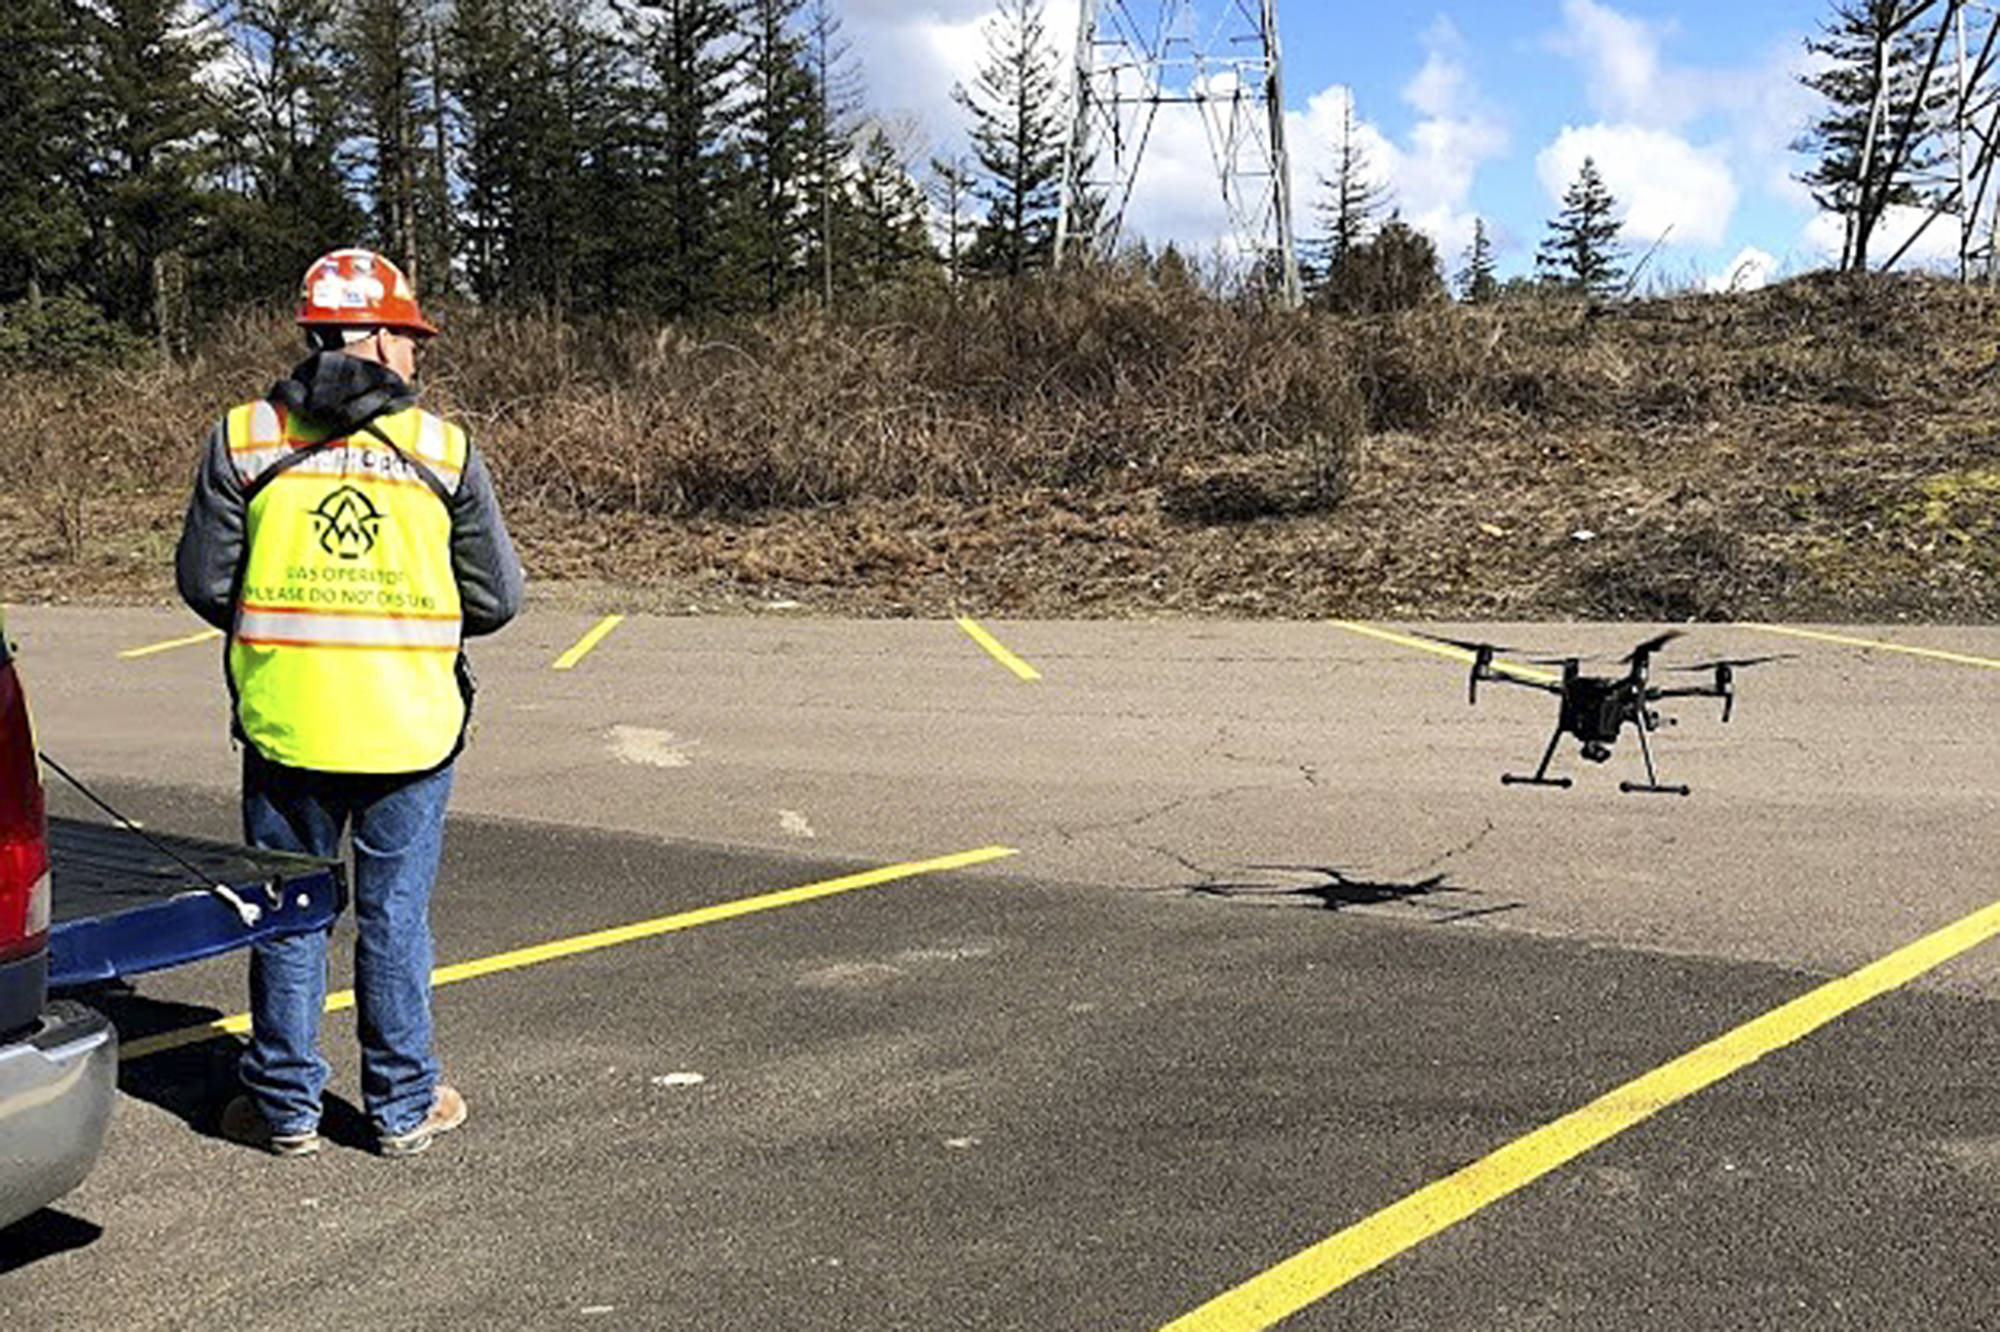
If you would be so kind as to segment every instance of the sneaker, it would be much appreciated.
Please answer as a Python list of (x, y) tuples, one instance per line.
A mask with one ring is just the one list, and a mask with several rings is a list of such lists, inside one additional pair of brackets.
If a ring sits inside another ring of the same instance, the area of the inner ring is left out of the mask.
[(286, 1133), (275, 1133), (248, 1095), (238, 1095), (229, 1102), (223, 1112), (218, 1126), (220, 1134), (227, 1140), (260, 1149), (282, 1157), (295, 1157), (311, 1155), (319, 1150), (322, 1140), (315, 1129)]
[(459, 1127), (467, 1119), (467, 1106), (462, 1096), (452, 1087), (441, 1084), (436, 1087), (432, 1107), (424, 1119), (411, 1129), (397, 1134), (382, 1133), (377, 1137), (378, 1152), (385, 1157), (411, 1156), (426, 1150), (436, 1136)]

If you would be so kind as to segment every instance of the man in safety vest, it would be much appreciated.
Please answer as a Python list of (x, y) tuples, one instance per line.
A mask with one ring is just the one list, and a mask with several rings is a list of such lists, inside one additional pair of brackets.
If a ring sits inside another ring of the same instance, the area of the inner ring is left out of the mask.
[[(346, 828), (354, 846), (355, 974), (364, 1104), (383, 1155), (411, 1155), (466, 1119), (465, 1100), (442, 1081), (432, 1046), (429, 904), (454, 762), (465, 735), (473, 689), (461, 638), (496, 631), (519, 610), (525, 584), (485, 467), (461, 428), (416, 407), (412, 381), (417, 343), (435, 335), (404, 273), (380, 254), (345, 248), (318, 259), (305, 275), (297, 314), (312, 353), (261, 400), (234, 407), (209, 433), (176, 557), (179, 592), (200, 617), (228, 633), (226, 663), (235, 734), (243, 743), (242, 804), (246, 839), (256, 846), (336, 857)], [(240, 1066), (244, 1091), (222, 1113), (223, 1135), (288, 1156), (317, 1150), (322, 1091), (330, 1070), (316, 1040), (326, 993), (328, 930), (270, 940), (253, 949), (250, 977), (253, 1034)]]

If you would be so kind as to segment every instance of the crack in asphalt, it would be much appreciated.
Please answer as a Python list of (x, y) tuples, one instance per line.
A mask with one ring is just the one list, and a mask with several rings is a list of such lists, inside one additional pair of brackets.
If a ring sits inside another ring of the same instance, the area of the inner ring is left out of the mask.
[(1474, 850), (1496, 831), (1496, 824), (1488, 817), (1481, 829), (1463, 843), (1427, 860), (1404, 872), (1410, 876), (1419, 876), (1442, 867), (1458, 857)]

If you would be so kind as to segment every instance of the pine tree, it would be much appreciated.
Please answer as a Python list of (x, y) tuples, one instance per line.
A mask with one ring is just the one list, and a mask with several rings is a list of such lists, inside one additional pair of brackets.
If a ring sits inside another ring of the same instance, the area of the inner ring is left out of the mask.
[(567, 130), (567, 174), (544, 181), (568, 220), (568, 290), (583, 308), (613, 309), (630, 304), (629, 217), (641, 192), (639, 134), (633, 109), (632, 84), (621, 48), (610, 30), (587, 9), (559, 6), (558, 18), (550, 29), (556, 122)]
[(1563, 196), (1561, 213), (1549, 223), (1549, 234), (1537, 252), (1537, 276), (1566, 288), (1595, 297), (1613, 294), (1626, 276), (1617, 242), (1622, 225), (1613, 215), (1617, 204), (1590, 157), (1586, 157), (1577, 176)]
[(934, 257), (928, 237), (925, 197), (889, 133), (881, 125), (872, 125), (861, 136), (853, 178), (848, 188), (846, 249), (850, 252), (849, 271), (853, 282), (862, 289), (911, 280), (932, 269)]
[(427, 10), (407, 0), (350, 0), (342, 73), (358, 120), (353, 129), (360, 144), (359, 187), (370, 201), (373, 239), (421, 285), (429, 283), (436, 268), (439, 287), (448, 279), (445, 186), (438, 173), (436, 97), (432, 81), (432, 39)]
[(622, 11), (629, 53), (640, 75), (631, 96), (635, 133), (633, 169), (639, 186), (630, 199), (624, 285), (668, 315), (689, 315), (715, 309), (724, 289), (724, 200), (732, 175), (721, 144), (729, 124), (729, 100), (741, 54), (733, 10), (725, 0), (646, 0)]
[(1799, 178), (1820, 208), (1840, 214), (1846, 223), (1840, 269), (1859, 272), (1867, 267), (1869, 245), (1880, 218), (1890, 206), (1921, 203), (1925, 194), (1916, 181), (1943, 161), (1943, 149), (1935, 138), (1936, 116), (1954, 95), (1939, 70), (1941, 7), (1933, 0), (1834, 0), (1832, 18), (1806, 46), (1823, 61), (1820, 69), (1800, 76), (1803, 84), (1822, 96), (1829, 105), (1793, 145), (1795, 151), (1818, 155), (1817, 165)]
[(79, 199), (87, 168), (79, 123), (83, 108), (73, 71), (84, 65), (79, 32), (59, 0), (11, 0), (0, 8), (0, 48), (13, 54), (0, 63), (0, 303), (24, 299), (34, 304), (72, 272), (87, 240), (86, 217)]
[(966, 258), (971, 239), (979, 224), (972, 214), (976, 176), (972, 165), (961, 158), (933, 157), (929, 165), (930, 181), (927, 189), (935, 228), (941, 235), (940, 255), (943, 260), (947, 282), (956, 286), (967, 274)]
[(608, 38), (582, 12), (541, 0), (457, 0), (450, 36), (449, 73), (457, 115), (455, 138), (463, 187), (460, 208), (463, 265), (478, 299), (542, 304), (566, 311), (576, 302), (588, 253), (596, 253), (611, 221), (591, 205), (603, 182), (584, 168), (592, 154), (606, 152), (616, 131), (605, 92), (613, 77)]
[(1465, 253), (1465, 262), (1457, 277), (1461, 298), (1468, 303), (1483, 304), (1492, 302), (1500, 294), (1492, 246), (1483, 219), (1476, 217), (1473, 237)]
[(1345, 103), (1331, 174), (1320, 177), (1322, 194), (1316, 208), (1324, 229), (1316, 248), (1321, 279), (1332, 276), (1349, 255), (1372, 232), (1375, 218), (1388, 203), (1387, 187), (1376, 179), (1364, 144), (1359, 136), (1351, 95)]
[(633, 183), (626, 152), (631, 135), (618, 104), (619, 63), (614, 42), (588, 9), (553, 0), (545, 6), (526, 115), (530, 188), (524, 189), (523, 218), (529, 234), (539, 237), (539, 259), (526, 280), (537, 297), (564, 309), (587, 298), (600, 305), (617, 305), (615, 281), (607, 281), (605, 272), (627, 242), (623, 220)]
[(805, 0), (745, 0), (742, 19), (744, 50), (739, 91), (742, 102), (738, 141), (744, 189), (737, 242), (743, 248), (755, 303), (772, 310), (810, 281), (806, 266), (817, 221), (811, 212), (810, 183), (823, 147), (818, 128), (819, 98), (807, 61), (809, 48), (796, 27)]
[(237, 177), (231, 194), (215, 201), (214, 231), (203, 265), (208, 285), (229, 302), (269, 300), (288, 291), (315, 256), (339, 245), (352, 243), (361, 231), (364, 216), (349, 190), (340, 150), (344, 134), (344, 112), (339, 87), (324, 74), (338, 59), (339, 0), (239, 0), (234, 10), (238, 76), (228, 90), (229, 120), (223, 143)]
[(447, 74), (457, 112), (453, 136), (462, 186), (459, 211), (461, 254), (473, 297), (491, 303), (508, 289), (508, 270), (515, 241), (515, 190), (519, 181), (520, 147), (525, 131), (521, 123), (519, 82), (525, 41), (510, 0), (456, 0), (447, 37)]
[(846, 200), (846, 178), (855, 147), (855, 126), (864, 98), (862, 78), (830, 0), (810, 0), (805, 19), (807, 63), (814, 94), (813, 157), (806, 183), (808, 208), (813, 231), (808, 262), (824, 303), (831, 308), (840, 282), (836, 275), (847, 265), (838, 243)]
[(1052, 255), (1068, 119), (1057, 89), (1053, 55), (1046, 40), (1042, 0), (1001, 0), (997, 15), (988, 21), (985, 34), (987, 52), (971, 89), (958, 85), (953, 96), (973, 117), (971, 137), (980, 174), (974, 189), (987, 212), (967, 256), (969, 270), (1012, 278), (1048, 264)]
[(89, 72), (83, 110), (91, 168), (86, 197), (95, 293), (107, 311), (133, 325), (149, 328), (163, 354), (185, 349), (191, 327), (189, 253), (205, 209), (204, 193), (222, 117), (196, 76), (219, 55), (220, 34), (176, 0), (80, 0), (76, 11)]

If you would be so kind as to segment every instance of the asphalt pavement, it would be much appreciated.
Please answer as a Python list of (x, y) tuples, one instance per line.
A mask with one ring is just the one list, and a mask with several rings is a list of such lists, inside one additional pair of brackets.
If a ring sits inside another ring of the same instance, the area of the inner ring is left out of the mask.
[[(1993, 904), (2000, 629), (1693, 626), (1662, 662), (1793, 653), (1744, 672), (1735, 718), (1691, 700), (1654, 737), (1663, 777), (1692, 785), (1690, 797), (1619, 794), (1640, 764), (1628, 738), (1601, 768), (1560, 752), (1570, 791), (1502, 788), (1499, 773), (1532, 769), (1553, 725), (1552, 699), (1493, 686), (1468, 707), (1462, 662), (1402, 640), (1410, 626), (1182, 623), (980, 624), (1013, 666), (957, 624), (764, 618), (620, 620), (547, 612), (474, 649), (483, 689), (434, 908), (441, 962), (467, 964), (437, 992), (441, 1050), (473, 1118), (423, 1158), (386, 1163), (361, 1149), (349, 1013), (327, 1019), (336, 1093), (319, 1159), (269, 1161), (213, 1137), (232, 1045), (195, 1040), (128, 1063), (110, 1148), (80, 1191), (0, 1238), (0, 1308), (31, 1327), (355, 1324), (719, 1328), (1226, 1328), (1285, 1327), (1992, 1327), (1991, 1237), (2000, 1232), (2000, 961), (1984, 927), (1909, 951)], [(44, 749), (147, 825), (225, 837), (235, 829), (216, 642), (167, 611), (14, 610)], [(131, 1041), (241, 1011), (242, 960), (222, 958), (99, 996)], [(1623, 653), (1647, 626), (1425, 626), (1545, 652)], [(1863, 998), (1840, 979), (1883, 959), (1915, 959)]]

